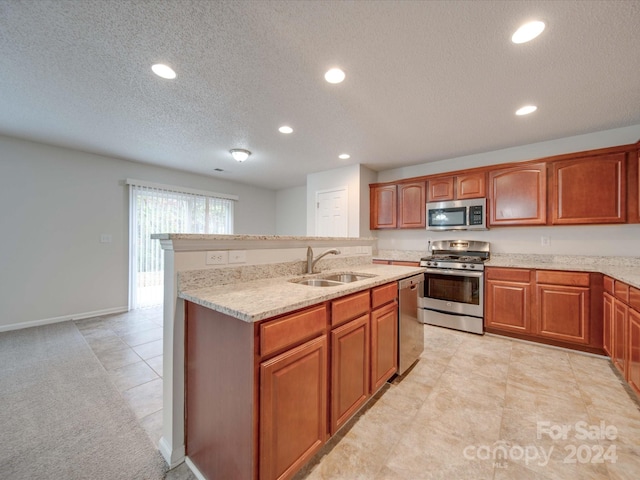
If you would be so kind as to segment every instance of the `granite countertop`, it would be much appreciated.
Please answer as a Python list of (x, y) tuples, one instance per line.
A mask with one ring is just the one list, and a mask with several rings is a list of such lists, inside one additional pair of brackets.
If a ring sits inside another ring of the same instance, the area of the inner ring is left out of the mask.
[[(414, 267), (367, 264), (345, 269), (328, 270), (315, 274), (268, 278), (246, 282), (180, 291), (178, 295), (181, 298), (250, 323), (261, 320), (309, 306), (424, 272), (424, 268)], [(310, 278), (345, 272), (360, 273), (373, 276), (363, 280), (332, 287), (316, 287), (291, 283), (290, 280), (297, 278)]]

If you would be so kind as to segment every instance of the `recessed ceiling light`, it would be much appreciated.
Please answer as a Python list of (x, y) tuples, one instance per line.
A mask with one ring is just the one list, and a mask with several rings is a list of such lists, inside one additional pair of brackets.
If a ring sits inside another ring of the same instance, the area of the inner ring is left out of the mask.
[(334, 84), (341, 83), (345, 78), (345, 72), (338, 68), (332, 68), (325, 73), (325, 80), (330, 83)]
[(527, 115), (536, 111), (537, 110), (537, 106), (532, 105), (528, 105), (522, 107), (516, 111), (516, 115), (520, 116)]
[(232, 156), (236, 161), (240, 162), (244, 162), (251, 154), (251, 152), (247, 150), (243, 149), (231, 149), (230, 152)]
[(284, 134), (289, 134), (293, 132), (293, 129), (289, 126), (284, 125), (284, 126), (279, 127), (279, 131)]
[(168, 66), (164, 64), (154, 64), (151, 68), (154, 73), (159, 76), (166, 79), (176, 79), (176, 74), (174, 70)]
[(519, 44), (528, 42), (528, 41), (532, 40), (538, 36), (544, 31), (545, 27), (545, 23), (541, 21), (533, 21), (525, 24), (518, 28), (518, 30), (513, 34), (511, 39), (513, 43)]
[(339, 155), (339, 158), (345, 160), (350, 158), (350, 155), (345, 153)]

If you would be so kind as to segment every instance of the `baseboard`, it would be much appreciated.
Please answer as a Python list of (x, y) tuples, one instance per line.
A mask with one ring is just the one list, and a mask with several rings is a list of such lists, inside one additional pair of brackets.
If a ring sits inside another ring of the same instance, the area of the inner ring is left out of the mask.
[(168, 465), (171, 470), (176, 467), (185, 461), (185, 450), (184, 445), (178, 450), (174, 451), (167, 441), (163, 435), (159, 442), (158, 449)]
[(207, 479), (199, 470), (195, 465), (190, 459), (189, 456), (185, 457), (185, 462), (194, 475), (198, 480), (207, 480)]
[(7, 325), (0, 325), (0, 332), (15, 330), (63, 322), (71, 320), (78, 320), (105, 315), (127, 312), (129, 308), (126, 306), (112, 308), (88, 312), (79, 313), (44, 319), (11, 324)]

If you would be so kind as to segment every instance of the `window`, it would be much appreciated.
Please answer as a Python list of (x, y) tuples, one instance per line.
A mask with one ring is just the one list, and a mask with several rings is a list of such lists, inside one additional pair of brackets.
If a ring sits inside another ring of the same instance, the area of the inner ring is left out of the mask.
[(160, 233), (188, 233), (233, 234), (233, 211), (235, 196), (183, 189), (133, 180), (126, 180), (130, 187), (130, 272), (129, 305), (131, 309), (160, 305), (163, 300), (163, 287), (164, 255), (159, 241), (150, 239), (151, 234)]

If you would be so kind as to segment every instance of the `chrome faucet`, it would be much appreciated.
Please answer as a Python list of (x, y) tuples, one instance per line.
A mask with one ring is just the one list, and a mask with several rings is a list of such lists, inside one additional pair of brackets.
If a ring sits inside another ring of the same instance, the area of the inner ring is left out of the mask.
[(313, 251), (311, 247), (307, 247), (307, 269), (306, 273), (309, 274), (313, 273), (313, 269), (316, 263), (323, 257), (329, 254), (340, 254), (340, 251), (336, 249), (331, 249), (326, 251), (322, 253), (314, 259), (313, 255)]

